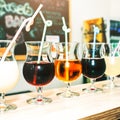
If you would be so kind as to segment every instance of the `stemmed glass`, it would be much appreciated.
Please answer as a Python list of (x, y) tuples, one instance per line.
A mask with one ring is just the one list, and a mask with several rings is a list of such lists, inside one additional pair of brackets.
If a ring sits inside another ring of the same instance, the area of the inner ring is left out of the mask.
[(7, 103), (7, 101), (5, 99), (5, 94), (9, 91), (15, 87), (19, 79), (19, 71), (18, 67), (17, 62), (14, 57), (14, 46), (9, 50), (7, 55), (4, 61), (2, 62), (1, 60), (7, 48), (11, 41), (9, 40), (0, 40), (0, 75), (1, 73), (0, 78), (1, 76), (0, 83), (0, 91), (1, 95), (0, 100), (0, 112), (2, 112), (16, 109), (17, 107), (16, 105)]
[(106, 67), (105, 61), (102, 55), (102, 43), (84, 43), (83, 46), (82, 62), (82, 71), (83, 75), (89, 79), (90, 79), (91, 83), (92, 83), (90, 87), (89, 89), (88, 87), (88, 92), (92, 92), (101, 91), (101, 89), (100, 88), (96, 88), (94, 84), (94, 83), (98, 77), (99, 78), (102, 77), (105, 71)]
[(59, 80), (67, 84), (67, 89), (64, 91), (56, 94), (59, 96), (59, 95), (65, 97), (65, 98), (69, 98), (75, 96), (79, 96), (79, 93), (77, 92), (72, 91), (70, 88), (71, 85), (70, 85), (72, 82), (77, 80), (80, 76), (82, 72), (82, 67), (81, 62), (79, 58), (79, 53), (80, 51), (78, 50), (80, 45), (78, 42), (66, 42), (68, 43), (62, 42), (58, 42), (60, 43), (56, 43), (57, 59), (55, 59), (55, 74), (58, 79)]
[[(43, 86), (45, 86), (51, 82), (53, 80), (55, 72), (54, 65), (53, 60), (52, 62), (51, 51), (51, 43), (47, 42), (43, 42), (43, 43), (39, 41), (29, 41), (25, 42), (27, 50), (27, 55), (23, 68), (23, 75), (26, 81), (30, 84), (36, 87), (38, 95), (34, 98), (29, 99), (28, 98), (27, 103), (32, 104), (30, 103), (41, 104), (48, 103), (52, 102), (52, 99), (43, 96), (43, 91), (42, 93)], [(41, 52), (39, 51), (42, 50)]]
[(104, 43), (103, 49), (103, 53), (106, 64), (106, 69), (105, 74), (110, 77), (110, 84), (108, 85), (106, 85), (103, 87), (107, 86), (105, 87), (113, 88), (115, 86), (114, 83), (114, 77), (120, 74), (120, 43), (106, 43), (105, 45)]

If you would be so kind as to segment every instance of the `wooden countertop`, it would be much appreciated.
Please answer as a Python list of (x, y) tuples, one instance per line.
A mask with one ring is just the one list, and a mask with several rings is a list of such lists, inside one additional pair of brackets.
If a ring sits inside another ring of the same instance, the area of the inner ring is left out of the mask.
[[(13, 103), (17, 105), (18, 107), (16, 110), (0, 114), (0, 120), (46, 120), (58, 120), (56, 119), (65, 120), (116, 120), (120, 119), (120, 87), (117, 87), (111, 90), (106, 89), (104, 92), (92, 93), (83, 93), (82, 90), (84, 88), (90, 85), (88, 84), (84, 84), (82, 85), (72, 86), (71, 88), (72, 90), (80, 92), (82, 94), (78, 97), (70, 98), (64, 98), (56, 96), (56, 92), (57, 93), (60, 91), (64, 90), (64, 88), (55, 89), (45, 90), (44, 93), (45, 96), (50, 97), (53, 99), (53, 102), (49, 104), (39, 105), (30, 105), (26, 103), (26, 99), (30, 98), (36, 95), (36, 93), (34, 92), (16, 95), (8, 96), (6, 98), (7, 102)], [(109, 81), (104, 81), (106, 82), (96, 82), (96, 86), (102, 87), (101, 86), (104, 84), (108, 82)]]

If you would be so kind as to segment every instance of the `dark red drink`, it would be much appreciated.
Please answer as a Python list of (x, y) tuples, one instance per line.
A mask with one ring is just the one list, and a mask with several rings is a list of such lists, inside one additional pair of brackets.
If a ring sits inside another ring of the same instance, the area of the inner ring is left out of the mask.
[(82, 69), (83, 75), (89, 78), (97, 78), (103, 75), (105, 71), (105, 69), (106, 67), (104, 58), (95, 58), (97, 59), (93, 58), (88, 59), (84, 58), (86, 59), (82, 59)]
[(54, 67), (54, 63), (44, 62), (36, 63), (38, 62), (26, 62), (23, 67), (23, 75), (26, 81), (31, 84), (35, 86), (42, 86), (47, 84), (51, 82), (54, 77), (55, 71)]

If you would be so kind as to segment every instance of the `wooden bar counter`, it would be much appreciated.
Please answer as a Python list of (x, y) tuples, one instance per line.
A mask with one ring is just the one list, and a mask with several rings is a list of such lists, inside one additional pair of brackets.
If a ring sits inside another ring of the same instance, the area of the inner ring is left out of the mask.
[[(117, 87), (110, 90), (108, 89), (106, 89), (102, 92), (92, 93), (88, 93), (82, 92), (82, 88), (83, 89), (90, 85), (88, 84), (80, 84), (82, 85), (72, 86), (71, 88), (72, 90), (77, 91), (81, 93), (79, 97), (69, 98), (64, 98), (56, 96), (56, 92), (57, 93), (65, 89), (66, 88), (52, 89), (48, 90), (44, 90), (44, 96), (51, 97), (53, 100), (53, 102), (49, 104), (39, 105), (31, 105), (26, 103), (26, 99), (30, 98), (35, 96), (37, 94), (34, 92), (26, 93), (22, 94), (7, 96), (6, 99), (7, 102), (16, 104), (18, 108), (15, 110), (4, 113), (0, 113), (0, 120), (119, 120), (120, 118), (120, 87)], [(109, 81), (104, 81), (106, 82), (96, 82), (96, 86), (100, 87), (104, 84), (108, 82)]]

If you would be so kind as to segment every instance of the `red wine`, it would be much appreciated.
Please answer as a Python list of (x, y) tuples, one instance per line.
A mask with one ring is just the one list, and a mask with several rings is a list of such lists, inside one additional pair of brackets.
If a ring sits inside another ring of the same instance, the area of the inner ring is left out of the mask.
[(44, 62), (40, 62), (39, 64), (35, 62), (26, 62), (23, 67), (23, 75), (26, 81), (31, 84), (35, 86), (42, 86), (47, 84), (51, 82), (54, 77), (55, 72), (54, 63)]
[(98, 59), (93, 58), (89, 59), (84, 59), (83, 57), (82, 62), (82, 71), (83, 75), (89, 78), (97, 78), (103, 75), (105, 71), (106, 67), (105, 61), (104, 58), (99, 58), (101, 59), (96, 58)]

